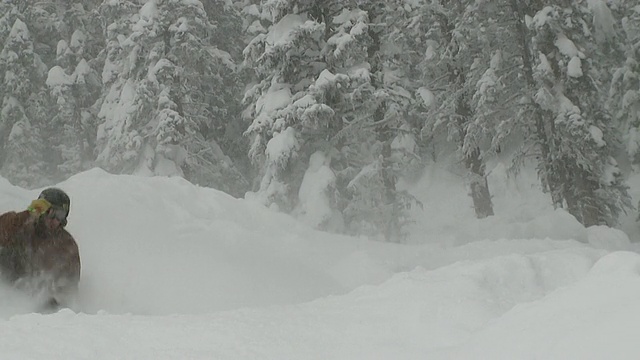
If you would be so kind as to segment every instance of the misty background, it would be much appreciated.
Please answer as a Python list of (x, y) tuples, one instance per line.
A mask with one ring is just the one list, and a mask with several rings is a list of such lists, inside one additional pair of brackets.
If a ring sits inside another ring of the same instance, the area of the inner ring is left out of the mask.
[(505, 210), (496, 205), (488, 176), (498, 164), (508, 164), (507, 174), (516, 175), (525, 168), (536, 169), (540, 187), (555, 208), (563, 208), (584, 226), (601, 225), (618, 226), (623, 218), (637, 215), (627, 180), (638, 172), (640, 114), (640, 4), (626, 0), (553, 1), (519, 0), (473, 1), (370, 0), (338, 1), (97, 0), (1, 1), (0, 15), (0, 175), (16, 186), (32, 189), (62, 181), (96, 166), (115, 174), (180, 176), (194, 184), (217, 189), (293, 215), (317, 229), (396, 242), (405, 242), (413, 208), (430, 205), (417, 200), (406, 190), (432, 165), (464, 178), (468, 195), (455, 207), (473, 208), (477, 218), (486, 218)]

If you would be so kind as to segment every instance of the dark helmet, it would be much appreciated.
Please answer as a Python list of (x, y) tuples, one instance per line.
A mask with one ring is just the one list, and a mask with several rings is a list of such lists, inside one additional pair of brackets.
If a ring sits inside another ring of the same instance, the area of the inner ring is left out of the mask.
[(58, 209), (63, 209), (65, 212), (65, 218), (62, 222), (64, 227), (66, 224), (66, 218), (69, 213), (70, 203), (70, 199), (68, 195), (62, 190), (58, 188), (48, 188), (43, 190), (38, 197), (38, 199), (44, 199), (51, 203), (52, 207)]

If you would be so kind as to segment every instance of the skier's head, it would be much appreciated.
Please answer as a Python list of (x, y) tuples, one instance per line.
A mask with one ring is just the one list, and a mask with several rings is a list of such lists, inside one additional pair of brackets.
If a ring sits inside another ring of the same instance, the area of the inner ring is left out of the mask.
[(51, 205), (51, 206), (42, 216), (52, 219), (55, 219), (59, 221), (61, 227), (66, 226), (67, 222), (67, 217), (69, 213), (70, 205), (70, 199), (68, 195), (62, 190), (58, 188), (47, 188), (40, 193), (38, 199), (43, 199), (48, 201)]

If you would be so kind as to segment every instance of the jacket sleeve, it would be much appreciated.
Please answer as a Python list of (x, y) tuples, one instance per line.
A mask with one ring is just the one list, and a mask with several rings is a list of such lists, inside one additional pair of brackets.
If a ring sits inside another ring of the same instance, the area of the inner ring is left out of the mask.
[(29, 218), (31, 215), (27, 210), (20, 212), (15, 212), (11, 211), (0, 215), (0, 247), (9, 246), (15, 242), (15, 235), (17, 232)]

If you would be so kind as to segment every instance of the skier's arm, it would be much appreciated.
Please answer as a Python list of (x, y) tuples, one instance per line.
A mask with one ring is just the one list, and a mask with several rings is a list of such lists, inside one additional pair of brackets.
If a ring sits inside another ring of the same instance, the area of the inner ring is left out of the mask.
[(30, 212), (25, 210), (17, 213), (13, 211), (5, 213), (0, 216), (0, 246), (6, 246), (11, 245), (14, 241), (14, 235), (27, 220), (30, 216)]
[(0, 247), (13, 245), (12, 244), (15, 240), (15, 233), (21, 228), (31, 215), (38, 216), (48, 210), (52, 206), (46, 199), (37, 199), (32, 201), (27, 210), (19, 212), (11, 211), (0, 215)]

